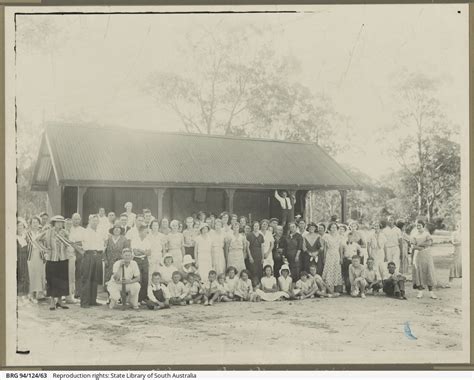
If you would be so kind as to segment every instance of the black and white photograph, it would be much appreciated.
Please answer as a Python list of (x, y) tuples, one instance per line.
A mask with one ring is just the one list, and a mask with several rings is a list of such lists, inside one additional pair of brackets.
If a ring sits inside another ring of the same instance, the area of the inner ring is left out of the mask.
[(469, 363), (469, 113), (468, 4), (392, 5), (7, 7), (5, 14), (6, 36), (6, 240), (7, 365), (16, 366), (249, 365), (386, 364)]

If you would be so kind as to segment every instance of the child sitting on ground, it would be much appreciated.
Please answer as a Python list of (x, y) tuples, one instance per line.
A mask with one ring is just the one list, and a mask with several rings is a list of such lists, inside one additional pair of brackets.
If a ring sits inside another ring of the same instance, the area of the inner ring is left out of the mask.
[(261, 280), (259, 287), (255, 292), (262, 300), (266, 301), (270, 301), (281, 300), (287, 296), (286, 292), (279, 291), (276, 279), (273, 275), (273, 271), (271, 265), (266, 265), (264, 268), (264, 272), (265, 276)]
[(357, 254), (352, 257), (352, 262), (349, 267), (349, 275), (351, 294), (354, 297), (361, 296), (361, 298), (366, 298), (365, 294), (366, 286), (367, 288), (367, 283), (364, 277), (365, 268), (360, 262), (360, 258)]
[(210, 270), (208, 276), (208, 281), (204, 283), (203, 288), (203, 298), (205, 306), (212, 306), (218, 299), (220, 294), (217, 279), (217, 274), (215, 270)]
[(237, 270), (234, 266), (230, 266), (227, 268), (226, 275), (226, 284), (230, 295), (233, 297), (236, 289), (237, 285), (239, 279), (237, 275)]
[(317, 274), (317, 265), (316, 263), (312, 263), (309, 268), (310, 272), (308, 276), (310, 281), (312, 282), (312, 286), (314, 289), (314, 293), (315, 297), (329, 297), (329, 298), (333, 297), (333, 295), (327, 292), (327, 287), (323, 280), (321, 276)]
[(163, 259), (162, 265), (160, 269), (161, 279), (163, 284), (167, 285), (172, 282), (172, 274), (178, 270), (174, 264), (173, 263), (173, 257), (170, 253), (166, 253)]
[(197, 275), (193, 273), (188, 273), (186, 281), (186, 285), (188, 293), (191, 298), (188, 302), (191, 305), (195, 303), (195, 304), (199, 304), (201, 301), (203, 297), (202, 290), (202, 286), (199, 280)]
[(188, 293), (188, 290), (181, 280), (182, 280), (182, 276), (179, 271), (175, 271), (172, 276), (172, 281), (167, 285), (168, 291), (170, 295), (170, 304), (174, 305), (178, 305), (185, 306), (190, 299), (191, 301), (191, 297)]
[(170, 302), (170, 296), (167, 287), (161, 283), (161, 276), (159, 272), (154, 272), (151, 277), (151, 280), (149, 285), (147, 291), (148, 300), (146, 302), (147, 306), (150, 310), (154, 310), (165, 309), (170, 307), (169, 300)]
[(386, 294), (386, 295), (390, 297), (394, 297), (402, 300), (406, 300), (405, 291), (405, 284), (406, 278), (397, 271), (396, 270), (396, 264), (393, 262), (389, 262), (387, 266), (388, 273), (386, 273), (386, 277), (383, 281), (383, 290)]
[(370, 256), (367, 260), (367, 265), (364, 272), (364, 277), (367, 283), (367, 294), (378, 293), (382, 286), (382, 280), (381, 282), (379, 271), (375, 269), (374, 259)]
[(284, 298), (291, 299), (295, 299), (299, 292), (299, 289), (294, 289), (293, 284), (293, 280), (290, 274), (289, 266), (287, 264), (283, 264), (280, 270), (280, 275), (278, 279), (278, 283), (279, 287), (280, 290), (286, 293), (286, 297)]
[(313, 283), (309, 278), (308, 273), (304, 271), (303, 270), (300, 274), (300, 279), (296, 282), (295, 287), (295, 289), (299, 290), (299, 294), (297, 298), (301, 300), (308, 298), (312, 298), (314, 295), (316, 290), (313, 285)]
[(189, 255), (185, 255), (183, 258), (182, 266), (184, 277), (187, 278), (187, 275), (190, 273), (196, 273), (197, 271), (197, 269), (195, 265), (195, 260)]
[(229, 302), (233, 301), (233, 293), (230, 292), (227, 284), (225, 281), (225, 275), (220, 273), (217, 277), (218, 286), (219, 294), (220, 294), (218, 300), (220, 302)]
[(240, 277), (237, 283), (236, 289), (234, 294), (234, 298), (238, 301), (249, 301), (253, 302), (255, 301), (259, 301), (259, 297), (253, 290), (252, 283), (249, 278), (251, 274), (245, 269), (240, 272)]

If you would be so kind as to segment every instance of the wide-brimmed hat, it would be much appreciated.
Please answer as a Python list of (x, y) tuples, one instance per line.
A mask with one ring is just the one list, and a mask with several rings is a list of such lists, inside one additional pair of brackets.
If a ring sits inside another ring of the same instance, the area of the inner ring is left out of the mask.
[(174, 259), (172, 255), (173, 254), (167, 253), (163, 256), (162, 260), (162, 264), (163, 266), (166, 258), (171, 258), (173, 263), (174, 261)]
[(279, 271), (280, 275), (282, 275), (282, 271), (284, 270), (288, 270), (290, 276), (291, 272), (290, 269), (288, 265), (284, 264), (284, 266), (283, 264)]
[(53, 216), (50, 220), (50, 223), (61, 222), (65, 222), (65, 221), (64, 217), (60, 215), (55, 215), (57, 216)]
[(185, 255), (183, 258), (182, 265), (184, 266), (190, 264), (192, 264), (196, 261), (190, 256), (192, 255)]
[(115, 224), (112, 228), (109, 229), (109, 234), (113, 235), (113, 231), (118, 228), (122, 231), (120, 233), (121, 235), (125, 234), (125, 230), (122, 226), (118, 225)]

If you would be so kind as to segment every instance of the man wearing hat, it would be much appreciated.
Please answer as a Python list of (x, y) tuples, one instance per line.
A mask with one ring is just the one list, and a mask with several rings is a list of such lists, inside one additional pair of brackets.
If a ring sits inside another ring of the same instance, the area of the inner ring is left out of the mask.
[(113, 226), (107, 231), (109, 235), (105, 245), (104, 258), (104, 278), (105, 282), (109, 281), (113, 273), (113, 266), (116, 262), (122, 258), (122, 253), (125, 248), (130, 248), (130, 241), (125, 238), (124, 233), (125, 229), (119, 224)]
[(89, 217), (89, 225), (84, 234), (83, 247), (85, 252), (81, 268), (81, 307), (98, 306), (97, 299), (97, 291), (98, 285), (102, 283), (103, 274), (102, 259), (104, 248), (104, 238), (98, 227), (99, 220), (98, 216), (95, 214)]

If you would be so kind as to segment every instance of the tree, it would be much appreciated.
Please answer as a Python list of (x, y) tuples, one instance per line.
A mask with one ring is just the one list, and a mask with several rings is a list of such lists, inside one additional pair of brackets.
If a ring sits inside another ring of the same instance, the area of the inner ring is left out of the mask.
[(314, 95), (309, 88), (291, 79), (299, 69), (299, 63), (293, 58), (277, 54), (260, 29), (253, 27), (243, 26), (228, 30), (204, 28), (194, 30), (187, 38), (186, 43), (181, 49), (189, 68), (181, 72), (157, 72), (152, 75), (144, 86), (144, 90), (156, 99), (158, 104), (167, 106), (175, 112), (187, 132), (245, 136), (312, 141), (319, 144), (332, 152), (339, 147), (332, 135), (336, 122), (342, 128), (347, 126), (348, 121), (336, 113), (329, 99), (319, 95)]
[(389, 150), (400, 165), (403, 172), (401, 178), (406, 187), (412, 190), (415, 195), (415, 208), (418, 216), (426, 216), (427, 220), (431, 221), (436, 201), (459, 190), (460, 169), (459, 150), (459, 144), (454, 141), (456, 134), (456, 128), (447, 120), (442, 110), (442, 106), (436, 97), (439, 81), (419, 73), (403, 74), (402, 79), (396, 88), (399, 107), (397, 114), (397, 123), (388, 130), (388, 140), (394, 146)]

